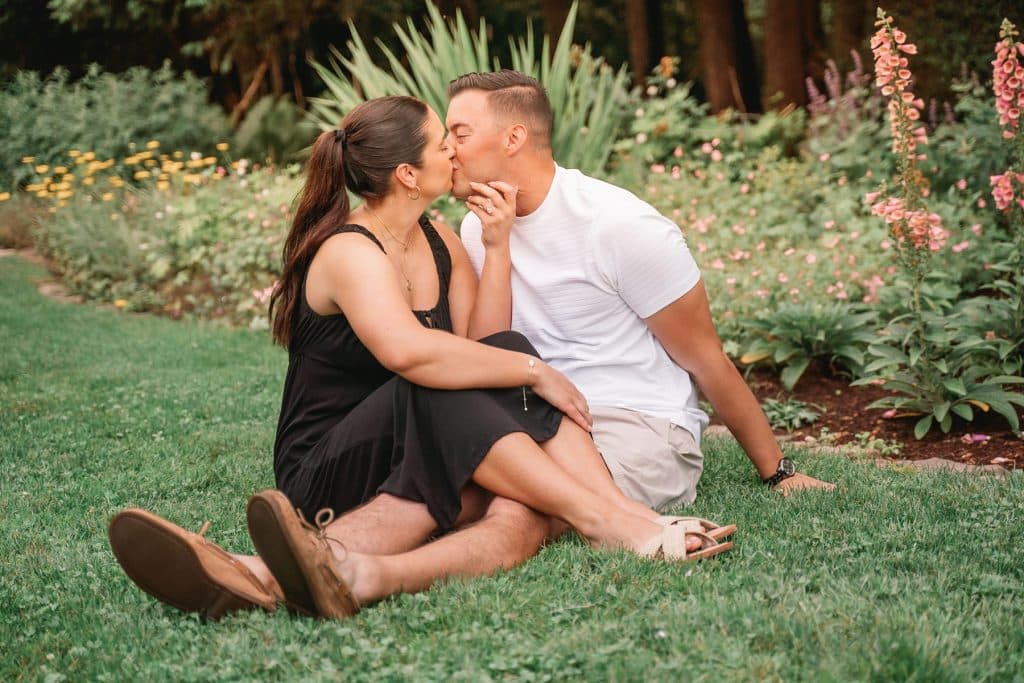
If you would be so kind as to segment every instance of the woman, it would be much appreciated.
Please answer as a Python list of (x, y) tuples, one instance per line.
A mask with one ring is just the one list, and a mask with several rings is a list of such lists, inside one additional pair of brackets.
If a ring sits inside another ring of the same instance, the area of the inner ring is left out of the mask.
[[(231, 608), (242, 584), (280, 586), (286, 603), (302, 612), (341, 617), (380, 595), (351, 595), (338, 566), (359, 557), (329, 550), (330, 526), (315, 534), (297, 518), (294, 508), (344, 513), (382, 492), (426, 507), (440, 533), (453, 528), (474, 485), (569, 523), (594, 546), (625, 548), (641, 554), (686, 557), (687, 551), (704, 546), (701, 555), (717, 554), (732, 545), (716, 543), (724, 528), (710, 536), (689, 525), (666, 526), (656, 513), (625, 497), (615, 486), (587, 434), (589, 415), (585, 399), (565, 377), (544, 363), (523, 337), (509, 331), (476, 343), (465, 338), (474, 313), (475, 277), (459, 240), (448, 228), (436, 228), (422, 215), (431, 202), (451, 189), (452, 157), (440, 118), (423, 103), (410, 97), (386, 97), (353, 108), (336, 131), (321, 134), (312, 148), (307, 179), (284, 250), (284, 271), (271, 299), (274, 340), (289, 349), (289, 364), (275, 446), (274, 467), (278, 490), (255, 495), (249, 505), (249, 529), (261, 559), (218, 556), (236, 572), (232, 581), (220, 581), (219, 605), (200, 605), (210, 613)], [(159, 568), (137, 558), (147, 543), (161, 554), (202, 564), (196, 550), (210, 544), (148, 513), (126, 510), (111, 523), (111, 542), (121, 564), (138, 584), (161, 599), (189, 610), (203, 601), (170, 594)], [(471, 197), (468, 207), (483, 218), (513, 220), (516, 192), (505, 185), (500, 198)], [(362, 196), (364, 203), (352, 210), (347, 192)], [(217, 584), (198, 566), (199, 583)]]

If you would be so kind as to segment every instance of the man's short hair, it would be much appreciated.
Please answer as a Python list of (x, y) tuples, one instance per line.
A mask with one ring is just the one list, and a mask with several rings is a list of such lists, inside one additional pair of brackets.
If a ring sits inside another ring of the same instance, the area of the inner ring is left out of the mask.
[(450, 82), (447, 91), (449, 99), (464, 91), (473, 90), (480, 90), (488, 93), (488, 102), (495, 115), (503, 118), (522, 119), (537, 144), (550, 147), (553, 123), (553, 114), (549, 98), (545, 89), (537, 80), (523, 73), (507, 69), (496, 72), (474, 72), (465, 74)]

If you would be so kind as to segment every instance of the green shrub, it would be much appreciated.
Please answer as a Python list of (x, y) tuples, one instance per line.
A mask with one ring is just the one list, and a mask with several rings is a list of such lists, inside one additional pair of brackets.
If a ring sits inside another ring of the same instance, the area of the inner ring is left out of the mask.
[(248, 112), (245, 118), (234, 133), (234, 153), (241, 157), (263, 161), (271, 160), (277, 163), (285, 163), (297, 160), (301, 152), (310, 145), (317, 132), (315, 125), (303, 118), (303, 113), (289, 98), (278, 98), (268, 95), (260, 99)]
[[(470, 30), (458, 11), (454, 23), (447, 22), (435, 5), (428, 3), (428, 36), (420, 35), (410, 18), (404, 29), (396, 23), (394, 28), (406, 52), (403, 59), (393, 53), (379, 40), (378, 45), (385, 54), (387, 68), (379, 66), (353, 25), (353, 38), (347, 45), (349, 58), (334, 49), (328, 65), (312, 64), (328, 88), (329, 97), (311, 99), (311, 116), (323, 130), (333, 129), (350, 109), (364, 100), (387, 95), (408, 94), (424, 100), (443, 117), (447, 107), (446, 89), (450, 81), (467, 72), (483, 72), (500, 69), (499, 61), (490, 59), (487, 42), (488, 28), (483, 18), (477, 33)], [(554, 113), (553, 152), (558, 163), (595, 174), (604, 168), (621, 121), (626, 98), (628, 77), (624, 67), (616, 72), (590, 53), (589, 44), (581, 49), (571, 43), (576, 14), (575, 3), (568, 15), (555, 49), (551, 51), (548, 37), (543, 38), (539, 59), (532, 29), (528, 24), (525, 38), (510, 39), (513, 68), (535, 77), (547, 89)]]
[(238, 175), (222, 177), (214, 173), (199, 187), (188, 184), (165, 191), (150, 188), (125, 191), (117, 202), (104, 202), (91, 195), (79, 195), (38, 226), (36, 246), (58, 266), (71, 290), (92, 300), (115, 302), (128, 309), (160, 312), (177, 317), (184, 314), (258, 326), (265, 325), (267, 289), (279, 274), (281, 248), (291, 221), (291, 203), (299, 188), (298, 166), (281, 173), (269, 168), (248, 172), (244, 165)]
[(874, 312), (857, 305), (834, 301), (827, 303), (786, 303), (773, 312), (764, 314), (746, 323), (755, 338), (741, 358), (741, 362), (751, 364), (766, 361), (781, 369), (780, 379), (787, 390), (791, 390), (809, 366), (815, 362), (832, 375), (842, 372), (855, 376), (864, 365), (864, 353), (869, 343), (874, 340), (877, 318)]
[(21, 71), (0, 90), (0, 189), (17, 187), (30, 181), (38, 164), (53, 164), (66, 157), (69, 150), (90, 150), (100, 159), (121, 159), (143, 149), (148, 141), (156, 139), (167, 149), (211, 151), (228, 133), (227, 119), (219, 108), (207, 102), (206, 85), (189, 73), (178, 75), (166, 64), (155, 72), (138, 66), (119, 74), (104, 73), (97, 65), (91, 66), (81, 80), (71, 82), (67, 70), (58, 69), (44, 79), (32, 71)]

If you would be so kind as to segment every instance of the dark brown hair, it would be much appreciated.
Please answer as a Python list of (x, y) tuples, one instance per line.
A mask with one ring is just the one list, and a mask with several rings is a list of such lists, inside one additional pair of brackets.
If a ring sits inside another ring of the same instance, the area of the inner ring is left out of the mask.
[(504, 118), (513, 117), (522, 117), (530, 132), (535, 138), (535, 144), (550, 146), (553, 123), (553, 114), (549, 98), (545, 89), (537, 80), (518, 71), (504, 69), (497, 72), (474, 72), (465, 74), (450, 82), (447, 92), (449, 99), (464, 91), (473, 90), (480, 90), (488, 93), (488, 103), (496, 116)]
[(287, 348), (291, 340), (306, 272), (317, 250), (332, 235), (333, 229), (344, 224), (351, 210), (348, 190), (364, 198), (381, 198), (389, 191), (393, 169), (404, 163), (420, 166), (427, 141), (425, 129), (428, 113), (427, 105), (413, 97), (394, 96), (374, 99), (356, 106), (345, 116), (338, 129), (321, 133), (313, 144), (306, 171), (308, 177), (300, 194), (293, 223), (283, 248), (283, 272), (271, 295), (268, 313), (272, 321), (272, 334), (275, 342)]

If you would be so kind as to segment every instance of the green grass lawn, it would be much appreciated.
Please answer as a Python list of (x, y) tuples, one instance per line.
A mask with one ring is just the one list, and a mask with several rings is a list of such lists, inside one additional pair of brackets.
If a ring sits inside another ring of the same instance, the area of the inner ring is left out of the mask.
[(180, 322), (48, 301), (37, 294), (32, 281), (44, 272), (11, 257), (0, 260), (0, 680), (525, 680), (919, 680), (1024, 681), (1024, 476), (988, 477), (882, 469), (836, 457), (798, 455), (805, 470), (840, 485), (836, 494), (808, 494), (786, 500), (759, 487), (741, 451), (728, 440), (707, 442), (707, 470), (694, 513), (739, 525), (735, 550), (712, 562), (682, 565), (643, 561), (622, 553), (591, 551), (574, 539), (556, 543), (524, 566), (492, 578), (444, 583), (427, 593), (390, 599), (347, 621), (327, 623), (279, 614), (248, 613), (210, 624), (163, 606), (135, 588), (122, 573), (107, 545), (106, 524), (124, 506), (144, 506), (192, 529), (212, 519), (211, 538), (234, 551), (251, 551), (243, 512), (249, 493), (272, 484), (271, 447), (286, 357), (261, 333)]

